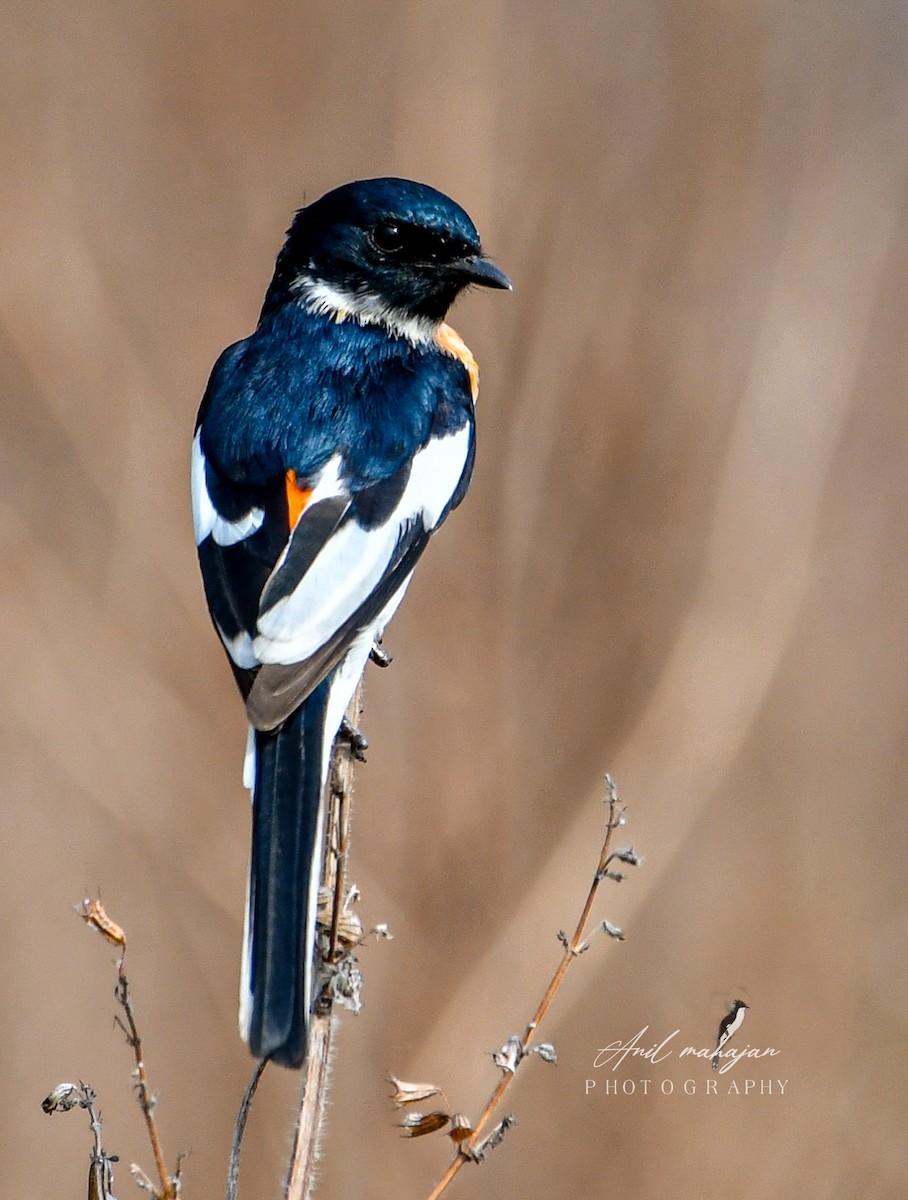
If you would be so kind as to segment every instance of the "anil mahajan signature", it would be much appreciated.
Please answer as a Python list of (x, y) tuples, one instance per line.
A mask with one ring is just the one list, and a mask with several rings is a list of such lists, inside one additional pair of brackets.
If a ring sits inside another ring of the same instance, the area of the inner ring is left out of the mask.
[[(710, 1061), (717, 1053), (713, 1047), (697, 1047), (690, 1045), (679, 1047), (678, 1040), (681, 1032), (678, 1028), (659, 1041), (648, 1045), (643, 1042), (650, 1029), (648, 1024), (627, 1041), (615, 1041), (599, 1049), (593, 1064), (594, 1068), (610, 1067), (614, 1073), (628, 1057), (642, 1059), (655, 1065), (675, 1055), (680, 1059), (693, 1057)], [(731, 1048), (718, 1052), (723, 1064), (717, 1068), (720, 1074), (726, 1073), (742, 1059), (760, 1059), (779, 1055), (781, 1051), (772, 1047), (755, 1047), (747, 1045), (739, 1048)]]

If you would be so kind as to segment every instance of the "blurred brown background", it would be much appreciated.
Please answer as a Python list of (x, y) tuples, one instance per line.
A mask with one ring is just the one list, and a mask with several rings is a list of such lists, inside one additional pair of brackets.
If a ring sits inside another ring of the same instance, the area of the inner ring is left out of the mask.
[[(374, 747), (359, 777), (353, 869), (366, 922), (389, 921), (397, 940), (365, 951), (366, 1010), (343, 1024), (321, 1195), (349, 1198), (425, 1197), (449, 1158), (444, 1139), (400, 1140), (381, 1074), (440, 1081), (456, 1105), (475, 1113), (496, 1075), (486, 1054), (526, 1021), (580, 905), (600, 842), (602, 772), (616, 775), (645, 864), (600, 910), (628, 931), (624, 946), (598, 938), (559, 997), (548, 1031), (560, 1065), (531, 1062), (508, 1100), (520, 1124), (485, 1167), (463, 1171), (452, 1194), (464, 1197), (902, 1197), (906, 1195), (906, 907), (908, 370), (908, 10), (887, 0), (776, 2), (375, 3), (5, 0), (2, 16), (0, 308), (3, 764), (0, 1191), (15, 1198), (83, 1197), (89, 1138), (83, 1114), (46, 1120), (38, 1102), (57, 1080), (81, 1076), (99, 1090), (121, 1198), (134, 1193), (127, 1163), (151, 1164), (128, 1083), (129, 1055), (113, 1025), (111, 951), (81, 927), (68, 906), (96, 890), (131, 935), (130, 967), (170, 1156), (187, 1147), (186, 1200), (221, 1195), (232, 1119), (251, 1064), (236, 1034), (236, 994), (247, 843), (242, 710), (203, 606), (188, 513), (187, 453), (196, 405), (219, 349), (250, 330), (292, 209), (346, 179), (390, 172), (430, 181), (465, 204), (516, 293), (469, 297), (453, 317), (483, 366), (478, 469), (470, 498), (431, 548), (388, 639), (395, 667), (368, 675), (366, 728)], [(788, 1079), (785, 1095), (704, 1096), (707, 1063), (623, 1064), (612, 1079), (674, 1081), (675, 1093), (608, 1097), (596, 1050), (648, 1027), (646, 1039), (709, 1045), (726, 1002), (741, 994), (753, 1006), (738, 1042), (781, 1052), (720, 1079)], [(263, 1085), (244, 1164), (244, 1195), (277, 1196), (296, 1081), (278, 1072)]]

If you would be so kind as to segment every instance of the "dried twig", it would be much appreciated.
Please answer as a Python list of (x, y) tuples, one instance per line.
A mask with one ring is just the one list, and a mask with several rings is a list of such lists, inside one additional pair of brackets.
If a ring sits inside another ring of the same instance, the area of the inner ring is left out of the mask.
[[(359, 979), (349, 942), (344, 936), (344, 924), (351, 898), (346, 895), (346, 860), (349, 843), (349, 827), (355, 768), (355, 754), (349, 743), (338, 738), (333, 752), (322, 876), (323, 888), (331, 897), (330, 919), (326, 923), (326, 933), (320, 940), (326, 981), (310, 1022), (309, 1039), (293, 1145), (286, 1180), (286, 1200), (307, 1200), (313, 1189), (327, 1101), (328, 1083), (333, 1050), (335, 1022), (332, 1009), (335, 1002), (357, 1009), (359, 1004)], [(361, 680), (346, 712), (351, 726), (358, 729), (362, 714), (362, 684)]]
[(308, 1200), (314, 1188), (322, 1138), (330, 1070), (332, 1066), (335, 1019), (330, 1012), (314, 1014), (309, 1033), (309, 1051), (304, 1071), (300, 1094), (299, 1109), (285, 1187), (285, 1200)]
[(118, 1016), (116, 1020), (134, 1054), (136, 1067), (133, 1072), (139, 1103), (143, 1114), (160, 1184), (157, 1188), (135, 1164), (131, 1169), (136, 1182), (158, 1200), (179, 1200), (182, 1183), (182, 1167), (186, 1155), (180, 1154), (173, 1177), (168, 1172), (154, 1115), (155, 1098), (151, 1091), (142, 1046), (142, 1039), (136, 1022), (131, 1000), (128, 980), (125, 974), (126, 935), (123, 929), (108, 916), (99, 899), (91, 900), (86, 899), (77, 910), (86, 923), (120, 951), (117, 963), (117, 981), (115, 995), (123, 1013), (123, 1020)]
[[(457, 1153), (428, 1200), (437, 1200), (446, 1190), (465, 1163), (481, 1161), (487, 1151), (500, 1143), (506, 1131), (514, 1122), (514, 1117), (505, 1117), (485, 1139), (480, 1136), (500, 1104), (516, 1075), (517, 1068), (529, 1053), (537, 1053), (546, 1061), (555, 1062), (554, 1048), (545, 1044), (532, 1048), (542, 1022), (572, 962), (589, 947), (584, 937), (600, 884), (606, 878), (620, 883), (624, 876), (612, 867), (614, 860), (636, 866), (641, 860), (633, 849), (611, 851), (614, 831), (625, 824), (625, 812), (619, 805), (616, 784), (607, 774), (605, 803), (608, 811), (605, 834), (598, 862), (580, 917), (570, 939), (561, 931), (558, 936), (564, 951), (550, 982), (522, 1037), (514, 1036), (492, 1057), (502, 1072), (501, 1078), (488, 1100), (470, 1135), (458, 1145)], [(623, 941), (621, 929), (606, 921), (601, 928), (610, 936)]]
[(134, 1053), (136, 1066), (133, 1076), (136, 1082), (137, 1097), (143, 1114), (160, 1184), (153, 1193), (157, 1200), (178, 1200), (180, 1190), (182, 1157), (173, 1178), (168, 1171), (154, 1115), (155, 1099), (150, 1089), (147, 1070), (143, 1055), (142, 1040), (135, 1019), (130, 996), (128, 981), (124, 972), (125, 949), (118, 963), (118, 981), (115, 993), (126, 1020), (116, 1019)]

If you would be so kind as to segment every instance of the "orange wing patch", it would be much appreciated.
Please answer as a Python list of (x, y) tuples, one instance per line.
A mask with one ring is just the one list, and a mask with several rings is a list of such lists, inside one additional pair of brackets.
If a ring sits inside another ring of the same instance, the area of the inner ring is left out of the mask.
[(290, 530), (294, 529), (309, 502), (312, 492), (311, 488), (300, 487), (297, 482), (297, 476), (295, 470), (286, 471), (286, 491), (288, 506), (288, 523)]
[(478, 400), (479, 382), (479, 369), (477, 361), (457, 331), (447, 324), (443, 323), (439, 326), (435, 339), (440, 348), (463, 363), (469, 374), (472, 397), (474, 402)]

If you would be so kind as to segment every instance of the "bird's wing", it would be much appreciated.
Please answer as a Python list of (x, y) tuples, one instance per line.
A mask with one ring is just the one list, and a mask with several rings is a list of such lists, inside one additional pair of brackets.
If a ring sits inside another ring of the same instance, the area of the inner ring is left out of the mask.
[(472, 428), (468, 422), (453, 430), (434, 434), (403, 465), (379, 481), (356, 482), (346, 476), (342, 454), (336, 454), (314, 475), (300, 484), (292, 472), (253, 493), (229, 484), (205, 458), (201, 430), (193, 444), (193, 504), (198, 548), (210, 611), (244, 694), (250, 721), (258, 729), (273, 729), (295, 710), (342, 659), (354, 638), (374, 626), (405, 585), (429, 537), (459, 495), (472, 461)]

